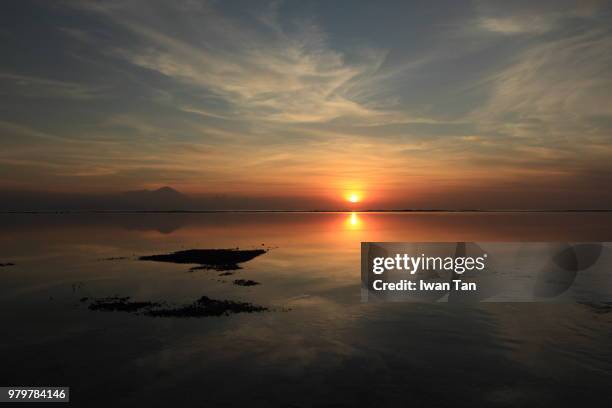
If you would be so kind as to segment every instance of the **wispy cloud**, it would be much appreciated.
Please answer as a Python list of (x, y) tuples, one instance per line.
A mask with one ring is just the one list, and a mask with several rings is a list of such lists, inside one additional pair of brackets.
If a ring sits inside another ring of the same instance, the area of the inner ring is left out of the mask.
[(540, 34), (548, 31), (553, 27), (554, 19), (535, 15), (525, 15), (527, 16), (501, 17), (497, 18), (493, 17), (485, 17), (480, 20), (480, 24), (483, 29), (493, 32), (510, 35), (519, 34)]
[[(271, 13), (259, 19), (261, 26), (256, 30), (250, 30), (207, 9), (205, 13), (198, 15), (200, 27), (188, 40), (161, 30), (148, 22), (119, 10), (110, 11), (104, 8), (104, 14), (139, 37), (143, 43), (137, 47), (120, 47), (113, 52), (132, 63), (214, 94), (229, 103), (237, 115), (283, 123), (308, 122), (326, 122), (342, 116), (364, 120), (387, 114), (375, 106), (352, 97), (360, 85), (360, 80), (376, 72), (385, 59), (386, 51), (368, 48), (360, 49), (348, 60), (347, 56), (329, 46), (326, 36), (313, 22), (303, 21), (296, 24), (291, 31), (283, 29)], [(223, 34), (223, 41), (215, 43), (208, 39)]]
[(25, 75), (5, 72), (0, 72), (0, 83), (1, 89), (0, 93), (25, 97), (38, 98), (60, 98), (80, 100), (92, 99), (103, 95), (104, 88), (97, 86), (53, 79)]
[(508, 35), (535, 34), (542, 34), (561, 27), (565, 21), (574, 18), (592, 18), (604, 3), (600, 1), (586, 1), (582, 2), (558, 0), (556, 1), (541, 1), (537, 2), (521, 1), (512, 2), (490, 1), (476, 1), (476, 8), (478, 15), (478, 25), (483, 29), (490, 32)]
[(491, 84), (492, 88), (491, 96), (483, 109), (475, 112), (473, 120), (490, 130), (494, 130), (514, 136), (533, 137), (538, 139), (547, 138), (554, 144), (560, 136), (572, 138), (574, 142), (588, 142), (589, 137), (609, 137), (610, 127), (602, 127), (603, 123), (593, 119), (597, 117), (612, 121), (612, 74), (610, 70), (612, 63), (612, 39), (607, 31), (595, 30), (589, 32), (533, 46), (517, 56), (515, 63), (495, 75)]

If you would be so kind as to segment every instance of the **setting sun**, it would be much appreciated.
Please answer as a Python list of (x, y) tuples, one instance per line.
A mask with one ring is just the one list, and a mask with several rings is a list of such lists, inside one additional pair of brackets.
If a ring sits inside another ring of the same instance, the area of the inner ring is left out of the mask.
[(359, 195), (355, 193), (350, 193), (352, 194), (348, 195), (347, 200), (352, 203), (356, 203), (360, 201), (360, 199)]

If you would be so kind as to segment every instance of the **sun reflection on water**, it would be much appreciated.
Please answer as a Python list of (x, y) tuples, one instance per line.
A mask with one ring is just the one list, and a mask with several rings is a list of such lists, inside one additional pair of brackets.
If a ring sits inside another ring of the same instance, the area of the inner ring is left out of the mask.
[(351, 212), (347, 219), (345, 223), (348, 229), (353, 230), (357, 230), (361, 229), (362, 225), (362, 221), (356, 212)]

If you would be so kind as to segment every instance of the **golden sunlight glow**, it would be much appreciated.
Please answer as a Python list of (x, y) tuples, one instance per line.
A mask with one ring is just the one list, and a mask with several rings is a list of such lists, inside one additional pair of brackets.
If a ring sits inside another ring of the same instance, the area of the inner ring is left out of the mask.
[(347, 196), (347, 200), (352, 203), (356, 203), (360, 201), (360, 196), (356, 193), (352, 193)]
[(361, 225), (361, 220), (357, 214), (358, 213), (352, 212), (348, 217), (346, 220), (346, 225), (349, 230), (353, 230), (360, 229)]

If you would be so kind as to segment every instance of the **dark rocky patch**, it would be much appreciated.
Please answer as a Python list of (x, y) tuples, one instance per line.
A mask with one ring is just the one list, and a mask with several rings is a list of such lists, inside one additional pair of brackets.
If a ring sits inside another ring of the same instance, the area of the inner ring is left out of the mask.
[(246, 302), (239, 302), (227, 300), (216, 300), (203, 296), (191, 304), (180, 306), (173, 308), (147, 310), (145, 314), (149, 316), (158, 317), (197, 317), (220, 316), (226, 316), (233, 313), (250, 313), (268, 311), (269, 309), (265, 307), (256, 305)]
[(238, 265), (235, 264), (231, 265), (203, 265), (195, 267), (190, 268), (189, 271), (192, 272), (200, 270), (204, 270), (225, 271), (230, 271), (242, 269), (243, 268)]
[(222, 271), (239, 269), (238, 264), (249, 261), (267, 252), (267, 250), (261, 249), (246, 250), (234, 249), (192, 249), (166, 254), (160, 254), (140, 257), (139, 260), (162, 262), (167, 262), (181, 264), (197, 264), (201, 266), (191, 270), (204, 269), (212, 269)]
[(101, 261), (113, 261), (126, 260), (129, 258), (127, 257), (109, 257), (107, 258), (103, 258), (99, 260)]
[(132, 312), (136, 312), (144, 309), (148, 309), (161, 306), (161, 304), (147, 301), (143, 302), (136, 302), (130, 301), (130, 297), (110, 297), (106, 298), (96, 299), (89, 305), (89, 310), (113, 311)]
[(261, 283), (252, 280), (244, 279), (237, 279), (233, 281), (234, 285), (243, 286), (253, 286), (258, 285)]
[(233, 272), (224, 272), (222, 273), (221, 273), (217, 276), (230, 276), (234, 274)]
[(10, 262), (6, 263), (0, 263), (0, 267), (6, 267), (15, 266), (15, 264)]
[[(130, 297), (121, 297), (116, 296), (104, 298), (93, 299), (88, 308), (92, 310), (125, 312), (139, 314), (155, 317), (175, 317), (179, 318), (188, 317), (226, 316), (235, 313), (250, 313), (268, 311), (268, 308), (246, 302), (242, 302), (227, 300), (218, 300), (209, 298), (204, 296), (190, 304), (180, 305), (173, 307), (168, 306), (165, 302), (158, 302), (144, 301), (138, 302), (130, 301)], [(86, 297), (80, 299), (81, 302), (86, 302), (90, 299)]]

